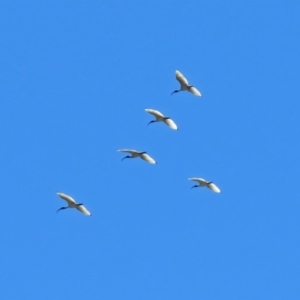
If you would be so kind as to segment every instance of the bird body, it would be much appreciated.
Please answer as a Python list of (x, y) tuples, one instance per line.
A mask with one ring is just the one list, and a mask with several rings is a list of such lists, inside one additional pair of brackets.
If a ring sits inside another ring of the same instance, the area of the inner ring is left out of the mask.
[(182, 91), (188, 91), (197, 96), (202, 96), (202, 95), (194, 86), (190, 85), (189, 84), (187, 80), (180, 71), (176, 70), (175, 74), (176, 78), (179, 81), (180, 85), (180, 89), (178, 90), (176, 90), (171, 94), (176, 93)]
[(144, 160), (151, 164), (156, 164), (157, 162), (151, 157), (145, 151), (141, 152), (135, 150), (129, 149), (119, 149), (118, 152), (126, 152), (131, 154), (131, 156), (126, 156), (121, 160), (124, 160), (126, 158), (135, 158), (139, 157)]
[(58, 196), (65, 200), (68, 204), (68, 206), (66, 207), (62, 207), (56, 211), (58, 212), (60, 210), (70, 208), (75, 208), (84, 214), (88, 216), (92, 215), (91, 214), (83, 205), (82, 203), (76, 203), (76, 201), (71, 197), (63, 193), (57, 193)]
[(199, 178), (188, 178), (188, 180), (194, 181), (198, 182), (199, 185), (195, 185), (191, 188), (198, 187), (206, 187), (213, 191), (217, 193), (221, 193), (221, 190), (212, 182), (206, 181), (205, 179)]
[(165, 116), (160, 112), (156, 110), (150, 109), (145, 109), (145, 111), (155, 116), (156, 120), (150, 121), (148, 124), (156, 122), (163, 122), (167, 125), (172, 129), (177, 130), (178, 128), (174, 121), (168, 117)]

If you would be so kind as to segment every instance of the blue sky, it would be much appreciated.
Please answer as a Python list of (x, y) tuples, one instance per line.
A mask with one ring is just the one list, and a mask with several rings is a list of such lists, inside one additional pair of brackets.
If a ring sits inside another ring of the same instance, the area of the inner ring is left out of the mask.
[[(0, 32), (1, 164), (1, 250), (0, 263), (1, 299), (146, 299), (215, 299), (273, 299), (300, 299), (299, 185), (300, 149), (299, 137), (300, 3), (291, 1), (161, 1), (57, 1), (1, 2), (0, 7)], [(55, 211), (65, 203), (55, 194), (59, 191), (71, 195), (79, 202), (83, 202), (94, 216), (86, 217), (75, 210)], [(177, 68), (204, 94), (201, 99), (186, 92), (170, 95), (179, 86), (174, 73)], [(180, 128), (175, 132), (162, 124), (146, 125), (151, 119), (144, 108), (156, 109), (173, 118)], [(116, 152), (120, 147), (146, 151), (158, 161), (158, 165), (151, 165), (139, 159), (121, 161), (123, 154)], [(222, 194), (216, 194), (207, 189), (192, 189), (187, 177), (201, 177), (215, 182), (222, 190)]]

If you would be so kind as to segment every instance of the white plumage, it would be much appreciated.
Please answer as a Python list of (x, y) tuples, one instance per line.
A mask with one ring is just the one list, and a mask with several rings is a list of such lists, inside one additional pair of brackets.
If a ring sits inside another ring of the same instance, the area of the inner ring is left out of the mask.
[(180, 89), (178, 90), (176, 90), (171, 94), (176, 93), (182, 91), (188, 91), (197, 96), (202, 96), (202, 95), (194, 86), (190, 85), (189, 84), (187, 80), (180, 71), (176, 70), (175, 75), (176, 75), (176, 79), (178, 80), (180, 84)]
[(63, 193), (57, 193), (58, 196), (65, 200), (68, 204), (68, 206), (66, 207), (62, 207), (56, 211), (58, 212), (60, 210), (70, 208), (75, 208), (84, 214), (88, 216), (92, 215), (91, 214), (83, 205), (82, 203), (76, 203), (76, 201), (71, 197)]
[(131, 154), (131, 156), (125, 156), (122, 160), (126, 158), (135, 158), (139, 157), (144, 160), (151, 164), (156, 164), (157, 162), (151, 157), (145, 151), (141, 152), (135, 150), (129, 149), (119, 149), (118, 152), (126, 152)]
[(150, 121), (148, 124), (156, 122), (163, 122), (167, 125), (172, 129), (177, 130), (178, 128), (174, 121), (168, 117), (165, 116), (160, 112), (156, 110), (150, 109), (145, 109), (145, 111), (155, 116), (156, 120)]
[(205, 179), (199, 178), (188, 178), (188, 180), (194, 181), (198, 182), (199, 185), (195, 185), (191, 188), (198, 187), (206, 187), (213, 191), (217, 193), (221, 193), (221, 190), (212, 182), (206, 181)]

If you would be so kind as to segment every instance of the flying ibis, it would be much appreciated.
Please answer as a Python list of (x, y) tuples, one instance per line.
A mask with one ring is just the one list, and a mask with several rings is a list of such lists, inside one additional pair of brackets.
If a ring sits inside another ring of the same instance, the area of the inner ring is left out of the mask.
[(127, 158), (135, 158), (139, 157), (147, 162), (151, 164), (156, 164), (157, 162), (151, 157), (145, 151), (141, 152), (135, 150), (127, 149), (119, 149), (118, 152), (122, 152), (129, 153), (132, 155), (130, 156), (128, 155), (123, 158), (122, 160), (126, 159)]
[(155, 122), (163, 122), (167, 125), (172, 129), (177, 130), (178, 128), (174, 121), (169, 117), (164, 116), (162, 113), (156, 110), (150, 109), (145, 109), (145, 111), (155, 116), (156, 119), (149, 122), (148, 125)]
[(176, 79), (178, 80), (180, 84), (180, 88), (179, 90), (175, 90), (171, 95), (178, 92), (183, 91), (188, 91), (197, 96), (202, 96), (202, 95), (194, 86), (190, 85), (189, 84), (187, 80), (180, 71), (176, 70), (175, 75), (176, 75)]
[(198, 185), (191, 186), (193, 187), (191, 188), (200, 187), (206, 187), (215, 192), (216, 193), (221, 193), (221, 190), (212, 182), (207, 181), (201, 178), (188, 178), (188, 180), (194, 181), (198, 182)]
[(63, 209), (71, 208), (75, 208), (81, 212), (85, 215), (90, 216), (91, 214), (83, 205), (82, 203), (76, 203), (76, 201), (71, 197), (63, 193), (57, 193), (58, 196), (65, 200), (68, 204), (68, 206), (66, 207), (61, 207), (61, 208), (57, 210), (57, 212)]

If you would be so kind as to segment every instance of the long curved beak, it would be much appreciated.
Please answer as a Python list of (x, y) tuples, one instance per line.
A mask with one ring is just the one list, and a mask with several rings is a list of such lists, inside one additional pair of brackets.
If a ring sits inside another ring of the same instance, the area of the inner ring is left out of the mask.
[(173, 94), (178, 92), (178, 90), (176, 90), (172, 92), (171, 95), (173, 95)]
[(129, 157), (127, 156), (124, 157), (120, 160), (122, 161), (127, 158)]
[(190, 188), (192, 189), (198, 187), (198, 185), (195, 185)]
[(147, 126), (152, 123), (155, 121), (150, 121), (147, 125)]

